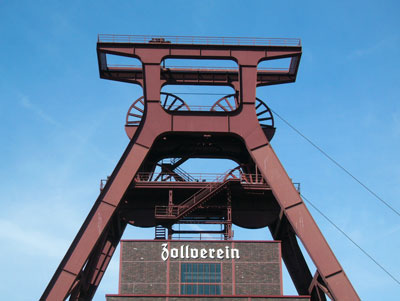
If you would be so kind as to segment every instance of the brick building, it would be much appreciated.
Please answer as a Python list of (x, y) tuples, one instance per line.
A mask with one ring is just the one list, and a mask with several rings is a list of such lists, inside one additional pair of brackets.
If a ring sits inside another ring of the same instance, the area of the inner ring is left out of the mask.
[(309, 300), (308, 296), (283, 296), (282, 280), (281, 245), (279, 241), (223, 241), (141, 240), (126, 240), (121, 242), (120, 270), (119, 281), (119, 293), (115, 295), (107, 295), (107, 301), (154, 300), (274, 300)]

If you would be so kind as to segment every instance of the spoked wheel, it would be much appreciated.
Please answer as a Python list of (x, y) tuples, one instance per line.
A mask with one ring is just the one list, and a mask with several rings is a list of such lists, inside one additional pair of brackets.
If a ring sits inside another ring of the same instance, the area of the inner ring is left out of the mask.
[(232, 169), (228, 172), (226, 174), (224, 178), (224, 182), (225, 181), (229, 179), (238, 179), (243, 183), (250, 184), (254, 184), (258, 183), (259, 184), (264, 183), (264, 181), (261, 174), (260, 175), (258, 170), (257, 168), (256, 173), (247, 173), (243, 170), (242, 166), (238, 165), (238, 166)]
[(270, 127), (274, 128), (274, 119), (272, 113), (270, 109), (263, 101), (258, 98), (256, 98), (256, 112), (258, 120), (262, 128)]
[[(256, 98), (255, 106), (257, 118), (268, 140), (270, 141), (275, 133), (274, 120), (272, 113), (269, 107), (260, 99)], [(237, 109), (239, 105), (236, 94), (231, 94), (221, 98), (215, 102), (213, 106), (211, 107), (211, 111), (220, 112), (229, 112), (233, 111)]]
[(240, 179), (243, 173), (242, 169), (240, 165), (238, 165), (238, 166), (232, 169), (226, 173), (224, 178), (223, 181), (225, 181), (229, 179)]
[(161, 92), (161, 103), (163, 108), (168, 111), (190, 111), (190, 109), (188, 105), (179, 97), (173, 94), (164, 92)]
[[(259, 122), (262, 127), (274, 127), (274, 119), (271, 111), (267, 105), (260, 99), (256, 97), (256, 102), (255, 104), (257, 117)], [(221, 98), (211, 107), (211, 111), (228, 112), (236, 110), (238, 107), (238, 102), (236, 94), (231, 94)]]
[[(126, 116), (126, 126), (137, 126), (139, 125), (145, 110), (144, 101), (144, 95), (135, 100), (134, 102), (130, 107)], [(170, 93), (161, 92), (161, 103), (163, 108), (168, 111), (190, 111), (189, 106), (182, 99), (175, 95)]]
[(133, 126), (137, 126), (139, 125), (141, 120), (144, 113), (144, 96), (140, 96), (137, 100), (136, 99), (130, 107), (126, 116), (126, 125)]
[[(126, 118), (125, 130), (129, 138), (132, 139), (138, 128), (141, 122), (145, 109), (145, 105), (144, 96), (140, 96), (137, 100), (136, 99), (130, 107), (127, 113)], [(170, 93), (161, 92), (160, 102), (163, 108), (168, 111), (190, 111), (189, 107), (182, 99), (175, 95)]]
[(211, 107), (211, 111), (227, 112), (236, 110), (238, 108), (238, 104), (236, 95), (235, 94), (231, 94), (221, 98)]

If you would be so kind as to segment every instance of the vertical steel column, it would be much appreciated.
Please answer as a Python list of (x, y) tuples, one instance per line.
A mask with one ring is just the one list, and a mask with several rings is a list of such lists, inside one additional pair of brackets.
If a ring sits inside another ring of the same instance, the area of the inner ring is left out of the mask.
[(232, 229), (232, 196), (230, 187), (228, 185), (227, 190), (227, 217), (225, 225), (225, 239), (227, 240), (231, 240), (233, 236)]

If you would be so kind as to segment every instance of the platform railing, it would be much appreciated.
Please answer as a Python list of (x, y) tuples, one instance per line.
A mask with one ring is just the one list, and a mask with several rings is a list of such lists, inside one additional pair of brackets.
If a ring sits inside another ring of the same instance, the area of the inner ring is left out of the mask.
[(155, 216), (160, 216), (173, 217), (178, 215), (179, 213), (179, 207), (177, 206), (156, 206), (155, 209)]
[(265, 46), (301, 46), (301, 40), (297, 38), (268, 38), (246, 37), (220, 37), (198, 36), (172, 36), (150, 35), (128, 35), (106, 34), (98, 34), (98, 42), (111, 43), (140, 43), (163, 44), (186, 44), (193, 45), (197, 44), (202, 45), (242, 45)]
[(201, 240), (205, 240), (209, 241), (210, 240), (214, 240), (219, 241), (224, 239), (224, 235), (222, 234), (215, 234), (198, 232), (196, 236), (190, 235), (186, 236), (185, 234), (177, 233), (178, 234), (173, 234), (173, 239), (176, 240), (197, 240), (195, 241)]
[[(241, 173), (237, 171), (234, 173), (188, 173), (189, 177), (185, 177), (186, 181), (177, 181), (174, 177), (175, 173), (145, 172), (141, 172), (137, 174), (135, 178), (135, 182), (175, 182), (204, 183), (221, 183), (227, 180), (231, 179), (235, 179), (239, 180), (243, 184), (264, 184), (265, 182), (261, 174), (253, 174)], [(162, 173), (163, 177), (157, 177)], [(159, 180), (153, 180), (157, 178)]]
[[(174, 176), (175, 174), (174, 173), (162, 172), (140, 172), (136, 175), (135, 180), (137, 182), (180, 182), (176, 180), (175, 180)], [(190, 173), (191, 177), (189, 182), (213, 182), (220, 176), (224, 174), (219, 173)], [(161, 174), (163, 176), (161, 177), (156, 177)], [(157, 178), (159, 179), (157, 180), (153, 180)]]
[[(225, 176), (225, 180), (227, 179), (239, 179), (241, 184), (264, 184), (265, 180), (263, 179), (262, 175), (258, 174), (251, 174), (239, 173), (239, 175), (224, 173), (226, 174), (216, 173), (190, 173), (190, 178), (185, 182), (194, 183), (201, 183), (217, 181), (222, 182), (224, 181), (224, 179), (221, 180), (221, 176)], [(143, 173), (138, 173), (135, 179), (135, 182), (179, 182), (174, 179), (172, 173), (163, 173), (167, 176), (169, 176), (167, 180), (154, 181), (153, 177), (158, 175), (160, 173), (145, 173), (141, 172)], [(103, 190), (108, 180), (108, 176), (107, 179), (100, 179), (100, 191)], [(300, 193), (300, 182), (292, 182), (298, 192)]]
[[(188, 70), (192, 70), (196, 71), (203, 70), (207, 70), (214, 71), (212, 70), (225, 71), (239, 71), (238, 67), (234, 67), (214, 66), (159, 66), (163, 69), (167, 69)], [(143, 67), (142, 65), (132, 64), (107, 64), (107, 67), (111, 68), (132, 69), (142, 69)], [(262, 71), (288, 71), (289, 67), (285, 68), (281, 67), (258, 67), (257, 70)]]

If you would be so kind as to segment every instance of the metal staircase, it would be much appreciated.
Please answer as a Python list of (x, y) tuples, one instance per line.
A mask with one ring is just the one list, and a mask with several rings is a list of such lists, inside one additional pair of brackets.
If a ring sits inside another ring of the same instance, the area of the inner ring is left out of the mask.
[(222, 182), (214, 182), (210, 183), (205, 187), (194, 194), (179, 205), (163, 206), (155, 206), (155, 219), (172, 220), (179, 220), (183, 218), (189, 214), (205, 202), (225, 188), (228, 183), (234, 181), (239, 182), (239, 179), (228, 179)]
[(193, 182), (197, 180), (191, 175), (184, 170), (179, 167), (175, 167), (173, 171), (175, 173), (184, 181), (189, 182)]

